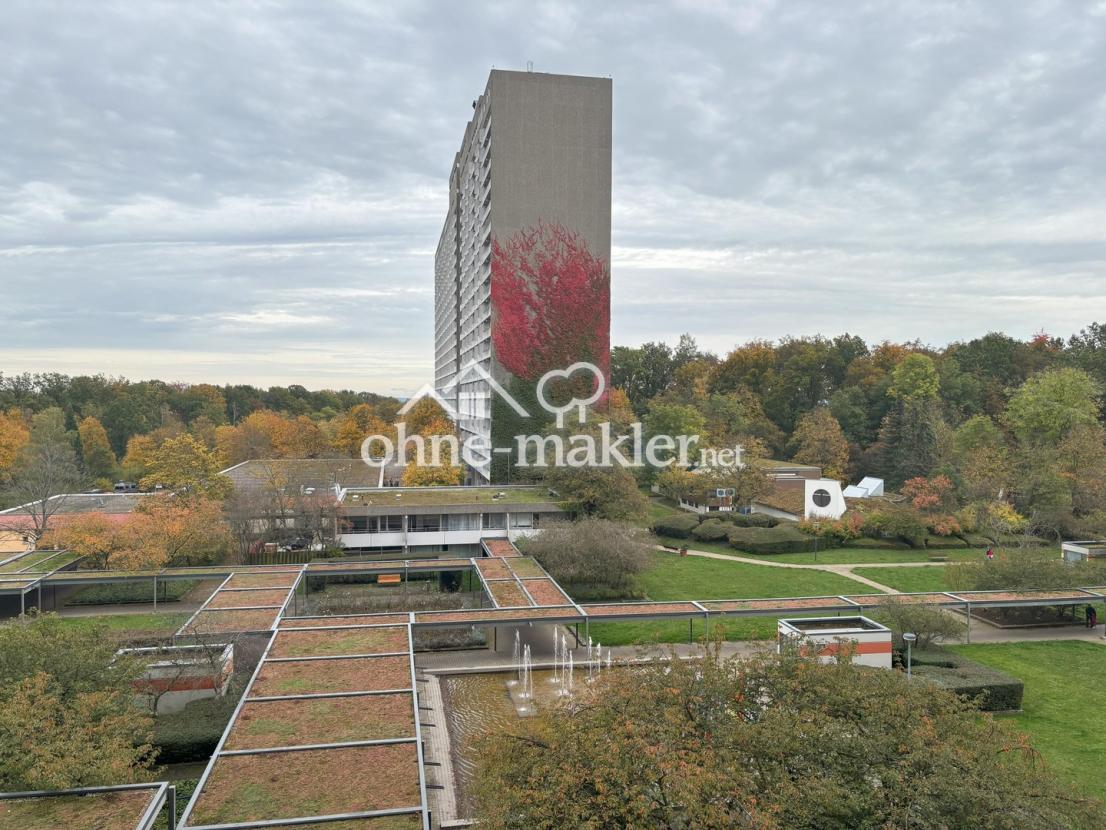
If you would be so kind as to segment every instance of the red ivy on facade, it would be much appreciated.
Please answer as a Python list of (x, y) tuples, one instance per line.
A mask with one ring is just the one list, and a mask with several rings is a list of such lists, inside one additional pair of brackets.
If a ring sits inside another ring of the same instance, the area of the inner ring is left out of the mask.
[(564, 368), (578, 361), (590, 361), (609, 375), (610, 280), (607, 264), (592, 254), (580, 236), (558, 224), (540, 223), (535, 227), (519, 231), (503, 244), (493, 240), (491, 292), (495, 321), (492, 331), (493, 344), (498, 362), (517, 377), (534, 381), (548, 370)]

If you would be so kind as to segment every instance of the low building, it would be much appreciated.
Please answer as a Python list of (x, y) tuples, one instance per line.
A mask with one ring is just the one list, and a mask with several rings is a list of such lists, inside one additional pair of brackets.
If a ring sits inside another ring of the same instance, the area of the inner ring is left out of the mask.
[(538, 532), (544, 524), (568, 517), (564, 506), (547, 488), (535, 486), (459, 486), (455, 487), (382, 488), (350, 488), (341, 493), (342, 514), (339, 538), (343, 546), (353, 552), (410, 557), (436, 556), (441, 553), (453, 556), (479, 556), (481, 539), (515, 539)]
[(823, 617), (780, 619), (778, 623), (777, 652), (781, 653), (793, 649), (803, 656), (815, 657), (822, 662), (834, 661), (844, 651), (851, 651), (853, 664), (888, 669), (892, 667), (892, 633), (890, 629), (866, 617), (860, 615), (847, 617)]
[[(79, 516), (98, 515), (110, 522), (124, 522), (144, 499), (165, 497), (165, 493), (126, 493), (106, 492), (93, 493), (60, 494), (49, 498), (46, 512), (49, 516), (48, 527), (56, 527)], [(37, 543), (34, 537), (35, 517), (44, 514), (39, 501), (0, 511), (0, 538), (8, 537), (8, 545), (22, 544), (25, 551), (30, 544), (32, 550)]]
[(177, 713), (190, 703), (198, 700), (225, 695), (234, 671), (234, 644), (222, 643), (218, 644), (125, 649), (117, 653), (148, 662), (143, 676), (133, 681), (133, 688), (140, 705), (158, 714)]
[[(771, 491), (789, 496), (797, 495), (797, 502), (801, 516), (805, 481), (821, 478), (821, 467), (769, 459), (758, 459), (752, 463), (760, 469), (771, 484)], [(699, 492), (690, 492), (679, 498), (679, 505), (682, 509), (700, 514), (734, 512), (762, 512), (775, 515), (773, 509), (757, 500), (751, 505), (735, 503), (735, 491), (731, 488), (707, 488)], [(786, 514), (780, 518), (798, 518)]]
[(1062, 558), (1067, 562), (1076, 562), (1106, 557), (1106, 541), (1075, 541), (1062, 543)]

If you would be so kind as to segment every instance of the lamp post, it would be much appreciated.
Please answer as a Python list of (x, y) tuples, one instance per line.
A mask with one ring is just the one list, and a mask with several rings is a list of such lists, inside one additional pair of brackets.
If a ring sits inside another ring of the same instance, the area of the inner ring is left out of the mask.
[(917, 639), (917, 635), (913, 633), (903, 633), (903, 639), (907, 647), (906, 664), (906, 674), (909, 681), (912, 677), (912, 645)]

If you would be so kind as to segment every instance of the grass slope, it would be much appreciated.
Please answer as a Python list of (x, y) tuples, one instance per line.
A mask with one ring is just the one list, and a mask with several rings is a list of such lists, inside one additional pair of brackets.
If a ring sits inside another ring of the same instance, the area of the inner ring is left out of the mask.
[(932, 554), (947, 557), (949, 561), (962, 561), (982, 558), (984, 552), (967, 548), (950, 550), (887, 550), (843, 547), (830, 549), (826, 551), (783, 554), (763, 554), (738, 551), (725, 543), (713, 542), (703, 542), (693, 539), (681, 540), (657, 535), (657, 543), (674, 547), (685, 545), (690, 549), (719, 553), (725, 555), (792, 564), (875, 564), (905, 562), (927, 562)]
[(1088, 793), (1106, 800), (1106, 782), (1101, 773), (1101, 762), (1106, 753), (1106, 711), (1100, 705), (1102, 690), (1106, 684), (1106, 647), (1095, 643), (1075, 641), (1055, 641), (953, 646), (952, 649), (972, 659), (1020, 678), (1026, 684), (1022, 713), (1009, 716), (1031, 739), (1034, 746), (1054, 769)]

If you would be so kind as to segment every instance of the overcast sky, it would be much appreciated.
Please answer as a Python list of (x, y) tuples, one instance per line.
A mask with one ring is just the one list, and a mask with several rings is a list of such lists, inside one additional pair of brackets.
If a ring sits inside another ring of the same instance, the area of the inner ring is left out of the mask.
[(342, 387), (406, 394), (432, 375), (433, 256), (446, 206), (448, 168), (490, 67), (611, 76), (614, 84), (613, 343), (628, 345), (690, 333), (719, 353), (747, 339), (849, 331), (870, 340), (919, 338), (935, 345), (1000, 329), (1024, 338), (1040, 330), (1066, 336), (1106, 313), (1106, 2), (825, 2), (688, 0), (684, 2), (206, 2), (5, 0), (0, 21), (0, 370), (122, 374), (132, 378)]

